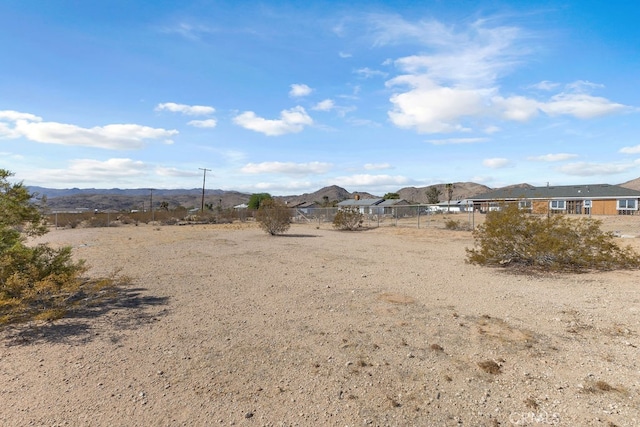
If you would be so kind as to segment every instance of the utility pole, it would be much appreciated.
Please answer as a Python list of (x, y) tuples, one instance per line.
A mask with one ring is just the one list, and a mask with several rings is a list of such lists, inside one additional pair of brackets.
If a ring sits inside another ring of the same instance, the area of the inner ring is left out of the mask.
[(201, 168), (198, 169), (203, 170), (203, 180), (202, 195), (201, 210), (201, 214), (205, 213), (204, 212), (204, 203), (205, 191), (206, 173), (207, 171), (211, 171), (211, 169)]
[(152, 216), (152, 222), (156, 221), (155, 220), (154, 216), (153, 203), (153, 188), (151, 188), (150, 191), (150, 208)]

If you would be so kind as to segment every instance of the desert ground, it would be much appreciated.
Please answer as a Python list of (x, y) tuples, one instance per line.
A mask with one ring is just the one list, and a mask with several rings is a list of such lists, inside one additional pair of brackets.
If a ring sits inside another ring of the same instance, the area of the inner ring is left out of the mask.
[[(114, 300), (51, 323), (7, 328), (0, 332), (0, 426), (477, 426), (640, 426), (640, 270), (581, 274), (513, 275), (504, 270), (467, 265), (465, 249), (474, 246), (470, 231), (449, 231), (436, 222), (419, 228), (396, 226), (353, 232), (335, 231), (330, 224), (293, 225), (284, 236), (268, 236), (253, 223), (173, 226), (149, 225), (53, 230), (38, 241), (73, 246), (74, 256), (87, 262), (92, 277), (120, 274), (132, 282)], [(640, 249), (640, 217), (606, 217), (603, 228), (618, 232), (620, 243)]]

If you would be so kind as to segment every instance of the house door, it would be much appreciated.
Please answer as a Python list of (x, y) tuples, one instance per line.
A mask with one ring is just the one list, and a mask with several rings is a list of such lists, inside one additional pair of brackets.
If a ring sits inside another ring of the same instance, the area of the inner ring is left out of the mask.
[(567, 212), (570, 214), (582, 214), (583, 206), (583, 201), (581, 200), (573, 200), (567, 202)]

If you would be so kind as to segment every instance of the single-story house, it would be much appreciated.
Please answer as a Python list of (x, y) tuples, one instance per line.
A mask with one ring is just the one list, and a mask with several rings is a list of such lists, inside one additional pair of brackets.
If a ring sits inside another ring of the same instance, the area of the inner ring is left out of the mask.
[(385, 214), (394, 215), (398, 207), (403, 206), (409, 206), (408, 202), (402, 199), (367, 198), (363, 199), (357, 197), (353, 199), (348, 199), (338, 203), (338, 208), (357, 208), (362, 214), (381, 215)]
[(559, 213), (570, 214), (597, 215), (636, 215), (640, 201), (640, 191), (630, 189), (616, 185), (602, 184), (590, 185), (545, 186), (541, 187), (513, 187), (495, 190), (469, 198), (473, 203), (474, 209), (483, 212), (499, 209), (500, 203), (517, 202), (521, 208), (537, 214)]
[(473, 204), (470, 200), (465, 199), (463, 200), (455, 200), (440, 202), (436, 205), (432, 205), (429, 209), (431, 212), (454, 213), (458, 213), (470, 211)]
[(315, 201), (310, 202), (306, 201), (305, 202), (301, 202), (296, 204), (288, 204), (288, 207), (293, 208), (294, 208), (298, 211), (304, 214), (308, 214), (312, 212), (313, 210), (321, 207), (319, 203)]

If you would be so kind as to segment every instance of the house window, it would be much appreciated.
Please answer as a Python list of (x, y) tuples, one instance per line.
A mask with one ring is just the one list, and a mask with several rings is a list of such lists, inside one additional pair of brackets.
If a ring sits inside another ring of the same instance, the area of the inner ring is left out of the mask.
[(566, 205), (565, 200), (554, 200), (550, 201), (550, 209), (555, 210), (564, 210), (566, 209)]
[(638, 209), (638, 206), (637, 199), (619, 199), (617, 202), (617, 209), (620, 210), (632, 210), (634, 211)]
[(531, 200), (520, 200), (518, 203), (519, 208), (522, 210), (531, 211), (532, 207), (532, 203)]

